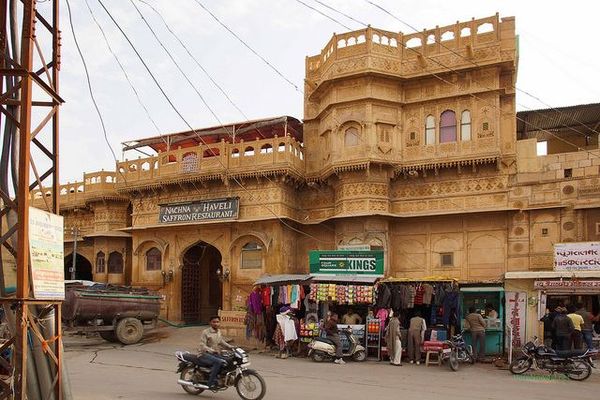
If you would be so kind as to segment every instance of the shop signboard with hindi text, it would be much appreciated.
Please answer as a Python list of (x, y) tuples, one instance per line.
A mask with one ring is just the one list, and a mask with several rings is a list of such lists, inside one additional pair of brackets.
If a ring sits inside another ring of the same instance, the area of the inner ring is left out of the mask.
[(506, 305), (505, 310), (505, 320), (507, 324), (511, 329), (507, 330), (506, 335), (505, 346), (508, 347), (511, 342), (511, 337), (510, 333), (512, 330), (512, 345), (513, 349), (520, 348), (525, 344), (526, 336), (526, 320), (527, 298), (527, 292), (505, 292)]
[(559, 271), (596, 271), (600, 270), (600, 242), (575, 242), (571, 243), (558, 243), (554, 245), (554, 270)]
[(380, 276), (384, 276), (384, 252), (380, 250), (374, 251), (354, 251), (333, 250), (329, 251), (310, 251), (309, 255), (310, 273), (317, 275), (353, 275)]
[(29, 241), (31, 272), (33, 295), (35, 299), (44, 300), (64, 300), (65, 296), (64, 283), (64, 247), (63, 217), (30, 206), (29, 211)]
[(159, 222), (162, 224), (211, 221), (216, 220), (234, 220), (238, 218), (239, 212), (239, 197), (233, 197), (227, 198), (185, 203), (160, 205)]

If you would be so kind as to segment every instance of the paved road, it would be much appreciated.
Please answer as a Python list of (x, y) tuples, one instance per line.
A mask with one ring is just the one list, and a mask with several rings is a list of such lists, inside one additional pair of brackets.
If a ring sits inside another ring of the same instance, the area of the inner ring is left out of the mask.
[[(260, 371), (268, 383), (267, 399), (305, 400), (312, 399), (326, 399), (365, 400), (401, 398), (405, 399), (422, 399), (467, 400), (494, 399), (561, 400), (567, 398), (580, 400), (597, 399), (600, 392), (600, 375), (597, 371), (585, 382), (574, 382), (561, 379), (518, 379), (506, 371), (499, 370), (489, 365), (466, 366), (455, 374), (446, 368), (409, 365), (397, 367), (375, 362), (351, 363), (341, 366), (330, 364), (317, 364), (305, 359), (293, 359), (282, 360), (266, 355), (251, 355), (252, 366)], [(174, 350), (193, 350), (200, 332), (199, 328), (164, 328), (140, 344), (127, 347), (108, 343), (96, 338), (65, 338), (66, 356), (74, 399), (96, 400), (115, 399), (149, 400), (160, 399), (191, 399), (176, 383)], [(203, 394), (195, 398), (238, 399), (235, 390), (230, 389), (224, 392)]]

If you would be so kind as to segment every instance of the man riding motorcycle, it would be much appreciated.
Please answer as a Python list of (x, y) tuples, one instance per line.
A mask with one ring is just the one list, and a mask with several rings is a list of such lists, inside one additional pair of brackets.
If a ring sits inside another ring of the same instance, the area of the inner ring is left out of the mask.
[(329, 339), (334, 343), (336, 351), (336, 358), (335, 363), (340, 364), (345, 364), (342, 357), (343, 356), (341, 340), (339, 334), (337, 325), (338, 321), (338, 314), (333, 313), (325, 323), (324, 326), (324, 331), (325, 329), (327, 339)]
[(208, 381), (208, 385), (211, 390), (217, 389), (217, 377), (221, 369), (226, 363), (226, 361), (219, 357), (222, 347), (228, 349), (232, 349), (235, 347), (230, 345), (222, 338), (221, 331), (219, 330), (220, 322), (220, 317), (216, 316), (210, 317), (210, 328), (205, 329), (201, 334), (197, 357), (188, 356), (191, 361), (200, 366), (211, 367), (211, 370)]

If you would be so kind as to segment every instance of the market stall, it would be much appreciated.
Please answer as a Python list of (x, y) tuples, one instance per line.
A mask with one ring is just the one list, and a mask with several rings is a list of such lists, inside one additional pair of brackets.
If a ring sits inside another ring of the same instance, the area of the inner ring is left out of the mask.
[[(460, 290), (461, 329), (465, 329), (465, 316), (469, 313), (469, 309), (473, 307), (476, 313), (481, 314), (484, 319), (485, 325), (485, 354), (490, 355), (503, 354), (504, 344), (504, 288), (500, 286), (472, 286), (470, 287), (461, 287)], [(472, 344), (471, 334), (467, 331), (464, 336), (467, 344)]]

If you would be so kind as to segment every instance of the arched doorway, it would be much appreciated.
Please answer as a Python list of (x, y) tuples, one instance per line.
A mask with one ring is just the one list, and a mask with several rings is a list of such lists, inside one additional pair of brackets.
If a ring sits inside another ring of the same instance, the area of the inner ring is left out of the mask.
[[(75, 280), (93, 280), (92, 267), (91, 263), (85, 257), (78, 253), (76, 257), (75, 272)], [(66, 281), (71, 279), (70, 269), (73, 265), (73, 252), (64, 258), (64, 272)]]
[(213, 246), (204, 242), (200, 242), (189, 248), (183, 255), (181, 311), (182, 317), (185, 323), (207, 323), (211, 315), (216, 314), (218, 310), (222, 305), (222, 284), (219, 280), (217, 271), (221, 266), (222, 257), (219, 251)]

